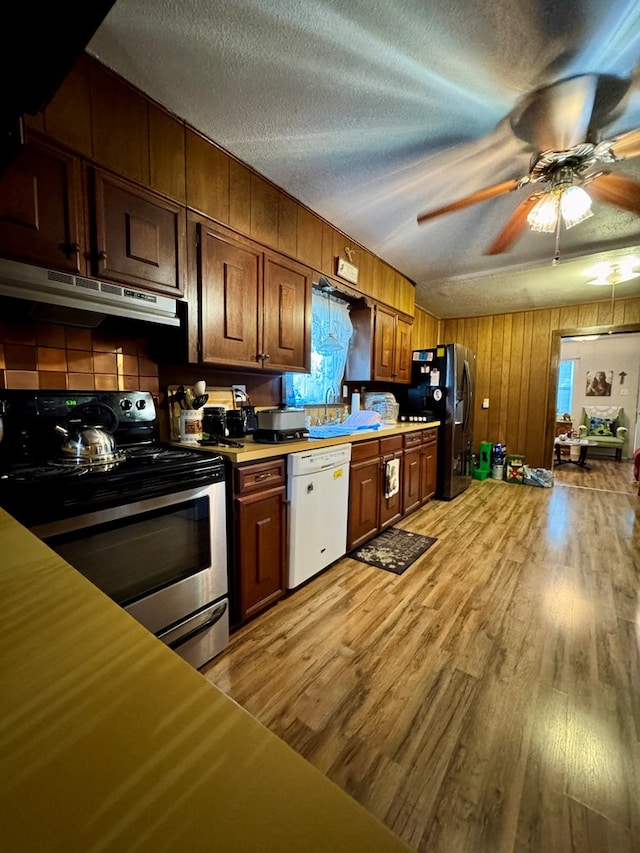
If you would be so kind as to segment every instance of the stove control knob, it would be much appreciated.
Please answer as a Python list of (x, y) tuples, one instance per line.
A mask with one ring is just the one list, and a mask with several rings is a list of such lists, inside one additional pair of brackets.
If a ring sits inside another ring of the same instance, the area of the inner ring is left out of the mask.
[(138, 399), (136, 402), (136, 408), (139, 410), (144, 410), (146, 407), (146, 400), (144, 399)]
[(124, 412), (129, 411), (132, 407), (132, 402), (129, 398), (125, 398), (120, 401), (120, 407)]

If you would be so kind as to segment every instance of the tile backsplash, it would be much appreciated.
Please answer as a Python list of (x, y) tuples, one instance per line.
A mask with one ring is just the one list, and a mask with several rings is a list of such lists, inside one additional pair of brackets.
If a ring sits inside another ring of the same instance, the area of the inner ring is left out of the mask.
[(15, 389), (111, 390), (144, 390), (159, 395), (158, 364), (151, 358), (149, 337), (128, 332), (106, 331), (39, 322), (26, 318), (0, 317), (0, 387)]

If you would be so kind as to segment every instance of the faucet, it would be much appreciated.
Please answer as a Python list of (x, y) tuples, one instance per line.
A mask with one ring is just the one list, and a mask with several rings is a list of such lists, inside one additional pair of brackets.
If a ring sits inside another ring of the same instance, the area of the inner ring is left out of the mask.
[(335, 403), (335, 389), (330, 385), (325, 394), (324, 418), (324, 422), (328, 424), (328, 408), (329, 402)]

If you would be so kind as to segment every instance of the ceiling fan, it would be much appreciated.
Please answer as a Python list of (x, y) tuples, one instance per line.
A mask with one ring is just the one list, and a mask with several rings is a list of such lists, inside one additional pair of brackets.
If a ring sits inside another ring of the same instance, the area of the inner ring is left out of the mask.
[(446, 205), (420, 213), (417, 218), (418, 224), (423, 224), (435, 218), (508, 193), (531, 183), (542, 185), (518, 205), (485, 254), (494, 255), (508, 251), (528, 224), (532, 230), (556, 233), (556, 262), (559, 257), (558, 245), (561, 222), (571, 227), (591, 215), (591, 198), (614, 205), (640, 215), (640, 183), (606, 168), (610, 164), (640, 155), (640, 127), (610, 139), (598, 140), (599, 129), (612, 121), (611, 113), (628, 89), (628, 81), (606, 75), (587, 74), (565, 79), (534, 92), (509, 116), (513, 132), (533, 148), (528, 173), (482, 189)]

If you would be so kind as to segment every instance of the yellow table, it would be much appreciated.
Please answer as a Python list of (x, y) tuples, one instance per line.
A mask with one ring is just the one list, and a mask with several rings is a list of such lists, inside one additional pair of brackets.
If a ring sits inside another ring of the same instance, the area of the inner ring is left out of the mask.
[(0, 835), (3, 849), (17, 853), (141, 853), (215, 851), (293, 853), (403, 851), (410, 849), (364, 809), (156, 639), (29, 532), (0, 510), (0, 646), (2, 650), (0, 701)]

